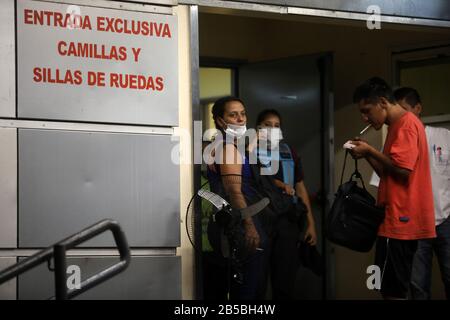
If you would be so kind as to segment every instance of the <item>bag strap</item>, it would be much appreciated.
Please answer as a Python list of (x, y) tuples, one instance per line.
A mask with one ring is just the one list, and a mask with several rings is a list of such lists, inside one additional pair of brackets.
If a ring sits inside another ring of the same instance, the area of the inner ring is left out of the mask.
[(364, 181), (361, 174), (358, 170), (358, 164), (357, 159), (353, 159), (355, 160), (355, 170), (353, 174), (351, 175), (350, 180), (352, 180), (353, 176), (361, 181), (363, 188), (363, 189), (367, 191), (365, 185)]
[[(355, 163), (355, 170), (350, 177), (349, 181), (353, 181), (353, 177), (360, 180), (362, 184), (363, 188), (363, 189), (367, 191), (365, 185), (364, 181), (361, 174), (358, 169), (358, 160), (356, 159), (354, 159)], [(343, 183), (343, 178), (345, 170), (346, 164), (347, 159), (349, 151), (346, 148), (343, 167), (341, 175), (340, 184), (341, 186)]]
[(344, 184), (343, 183), (343, 178), (345, 170), (347, 158), (348, 156), (348, 150), (346, 149), (344, 160), (343, 166), (341, 174), (340, 185)]

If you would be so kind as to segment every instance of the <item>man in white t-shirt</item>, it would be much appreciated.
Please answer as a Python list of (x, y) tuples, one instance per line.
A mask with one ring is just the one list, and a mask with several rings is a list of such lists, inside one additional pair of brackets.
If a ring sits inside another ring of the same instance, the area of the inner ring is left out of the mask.
[[(430, 299), (431, 295), (431, 276), (433, 252), (436, 254), (445, 288), (447, 299), (450, 299), (450, 187), (450, 130), (443, 128), (425, 126), (425, 129), (428, 145), (435, 212), (436, 230), (437, 238), (431, 239), (420, 240), (418, 246), (414, 259), (411, 281), (411, 294), (413, 299)], [(405, 87), (395, 90), (394, 96), (398, 104), (407, 110), (419, 117), (422, 110), (422, 106), (420, 97), (417, 91), (412, 88)]]

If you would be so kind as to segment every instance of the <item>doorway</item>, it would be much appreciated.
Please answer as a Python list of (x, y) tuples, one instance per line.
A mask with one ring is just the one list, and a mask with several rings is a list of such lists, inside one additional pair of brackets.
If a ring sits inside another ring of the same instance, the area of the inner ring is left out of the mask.
[[(247, 128), (255, 128), (258, 113), (265, 109), (275, 109), (281, 113), (283, 135), (287, 143), (296, 150), (301, 159), (304, 170), (304, 181), (309, 194), (318, 235), (317, 249), (325, 258), (327, 249), (322, 233), (322, 226), (327, 209), (326, 196), (330, 181), (328, 161), (331, 148), (324, 142), (329, 140), (329, 132), (332, 120), (328, 116), (333, 107), (329, 100), (331, 92), (330, 78), (332, 62), (332, 56), (328, 53), (291, 57), (253, 63), (230, 62), (226, 65), (221, 62), (214, 63), (210, 59), (205, 65), (200, 58), (200, 101), (203, 130), (215, 127), (211, 118), (211, 109), (215, 100), (223, 96), (234, 95), (242, 99), (247, 107)], [(325, 299), (327, 290), (327, 275), (319, 277), (310, 270), (301, 266), (296, 274), (295, 299)], [(211, 267), (208, 263), (211, 248), (203, 236), (203, 276), (209, 281), (202, 281), (205, 295), (213, 290), (208, 287), (211, 283)], [(205, 234), (206, 219), (202, 229)], [(204, 179), (205, 165), (202, 176)], [(267, 296), (270, 298), (270, 289)], [(203, 140), (209, 140), (207, 136)]]
[[(241, 61), (234, 78), (235, 94), (244, 99), (249, 108), (260, 110), (260, 103), (271, 102), (270, 108), (282, 106), (286, 103), (305, 98), (305, 92), (299, 93), (280, 92), (276, 93), (277, 100), (264, 99), (251, 106), (251, 83), (246, 82), (242, 75), (259, 66), (269, 66), (278, 61), (310, 57), (330, 57), (322, 60), (330, 68), (325, 68), (326, 72), (321, 72), (321, 106), (326, 106), (321, 111), (321, 127), (324, 132), (321, 141), (321, 156), (324, 163), (320, 165), (322, 177), (325, 181), (323, 192), (318, 193), (319, 199), (328, 206), (334, 199), (335, 186), (339, 183), (340, 174), (335, 174), (335, 168), (342, 168), (344, 156), (342, 145), (365, 127), (359, 113), (352, 102), (352, 96), (355, 88), (370, 77), (378, 76), (387, 80), (393, 80), (391, 66), (392, 48), (399, 46), (410, 46), (415, 43), (449, 42), (449, 29), (426, 26), (411, 26), (392, 23), (383, 23), (381, 30), (369, 30), (365, 21), (325, 18), (286, 14), (254, 12), (236, 9), (222, 10), (215, 8), (199, 7), (198, 26), (198, 55), (203, 59), (224, 61), (237, 60)], [(328, 299), (380, 299), (379, 293), (367, 287), (367, 267), (373, 264), (373, 251), (366, 254), (357, 253), (329, 242), (324, 256), (328, 259), (326, 280), (322, 288), (322, 295)], [(376, 148), (380, 148), (383, 140), (382, 132), (371, 130), (366, 135), (367, 141)], [(255, 81), (260, 89), (265, 81), (268, 85), (259, 91), (269, 91), (277, 85), (262, 76), (251, 77), (249, 81)], [(308, 153), (306, 145), (302, 145), (302, 138), (287, 132), (286, 137), (297, 141), (290, 142), (299, 145), (302, 158)], [(371, 166), (363, 161), (359, 169), (367, 181), (372, 173)], [(249, 126), (254, 126), (256, 112), (249, 109)], [(316, 185), (307, 180), (310, 174), (307, 170), (305, 179), (309, 190)], [(369, 191), (376, 197), (376, 189), (369, 187)], [(310, 60), (308, 67), (317, 65)], [(346, 169), (352, 171), (352, 163)], [(291, 120), (293, 116), (288, 113), (287, 117)], [(312, 168), (320, 162), (312, 163)], [(312, 115), (306, 114), (306, 119)]]

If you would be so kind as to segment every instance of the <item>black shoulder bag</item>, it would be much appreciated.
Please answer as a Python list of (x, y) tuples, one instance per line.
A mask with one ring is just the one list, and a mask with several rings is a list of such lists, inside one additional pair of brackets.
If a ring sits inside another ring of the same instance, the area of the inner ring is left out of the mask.
[(267, 209), (270, 209), (271, 215), (272, 223), (276, 220), (279, 215), (285, 214), (290, 220), (299, 224), (300, 228), (303, 228), (306, 219), (307, 207), (299, 196), (294, 204), (293, 197), (284, 193), (275, 185), (273, 176), (269, 175), (261, 175), (260, 171), (261, 167), (255, 163), (250, 166), (257, 186), (262, 195), (270, 199), (270, 203)]
[[(327, 222), (326, 235), (329, 240), (337, 244), (359, 252), (367, 252), (371, 250), (376, 239), (379, 226), (383, 222), (385, 213), (383, 208), (376, 206), (376, 202), (366, 189), (364, 182), (357, 166), (357, 161), (355, 158), (355, 169), (348, 182), (342, 183), (348, 154), (348, 150), (346, 150), (340, 185), (335, 195), (335, 199), (327, 218)], [(357, 185), (356, 179), (360, 180), (362, 184), (362, 188)]]

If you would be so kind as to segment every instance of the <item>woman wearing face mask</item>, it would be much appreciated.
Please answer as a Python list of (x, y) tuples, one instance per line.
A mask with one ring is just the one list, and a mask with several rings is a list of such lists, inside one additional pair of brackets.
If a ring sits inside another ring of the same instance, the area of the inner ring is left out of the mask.
[[(281, 190), (287, 194), (293, 196), (292, 202), (301, 201), (305, 204), (307, 211), (306, 215), (307, 225), (305, 235), (303, 240), (312, 246), (316, 245), (317, 238), (314, 220), (309, 199), (308, 193), (303, 180), (303, 169), (299, 158), (294, 150), (284, 142), (281, 130), (281, 116), (275, 109), (269, 109), (261, 112), (258, 116), (257, 121), (257, 125), (259, 140), (258, 154), (261, 165), (267, 165), (272, 167), (273, 183)], [(297, 252), (298, 243), (301, 230), (301, 223), (297, 218), (284, 214), (280, 214), (276, 223), (272, 242), (271, 265), (272, 295), (274, 299), (293, 299), (294, 286), (297, 270), (300, 263)], [(261, 148), (263, 138), (267, 140), (267, 148)], [(278, 162), (276, 166), (273, 165)]]
[[(213, 116), (216, 128), (220, 131), (214, 142), (216, 146), (214, 153), (215, 163), (208, 167), (208, 178), (212, 191), (224, 197), (234, 209), (242, 209), (251, 204), (249, 200), (255, 195), (252, 188), (253, 177), (248, 158), (246, 148), (242, 148), (242, 138), (246, 131), (246, 125), (247, 119), (244, 104), (240, 99), (233, 97), (225, 97), (216, 101), (212, 109)], [(240, 271), (241, 279), (236, 279), (235, 274), (236, 268), (233, 269), (230, 275), (230, 298), (239, 300), (260, 299), (264, 298), (265, 288), (265, 269), (267, 238), (258, 214), (241, 220), (240, 230), (247, 254), (244, 259), (240, 259), (241, 264), (237, 267)], [(223, 247), (223, 230), (215, 221), (211, 220), (208, 227), (208, 237), (214, 250), (226, 256)]]

